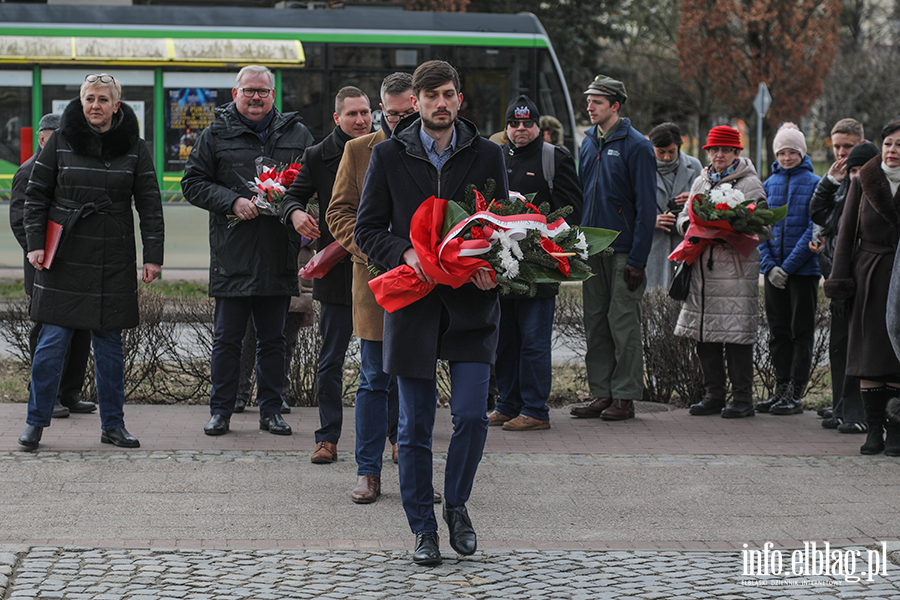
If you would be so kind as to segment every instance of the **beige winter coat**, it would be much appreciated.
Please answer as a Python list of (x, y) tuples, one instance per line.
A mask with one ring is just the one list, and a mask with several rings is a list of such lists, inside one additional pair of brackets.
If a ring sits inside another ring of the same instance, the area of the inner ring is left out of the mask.
[[(755, 249), (749, 258), (744, 258), (728, 244), (720, 244), (707, 248), (692, 264), (690, 291), (680, 313), (675, 330), (675, 335), (693, 338), (697, 341), (742, 344), (754, 344), (757, 338), (759, 284), (759, 251)], [(747, 158), (741, 157), (735, 171), (717, 184), (730, 183), (748, 199), (760, 200), (765, 199), (766, 195), (752, 162)], [(708, 179), (708, 166), (692, 185), (691, 195), (708, 191), (713, 187)], [(675, 221), (679, 231), (685, 232), (689, 226), (688, 203)]]

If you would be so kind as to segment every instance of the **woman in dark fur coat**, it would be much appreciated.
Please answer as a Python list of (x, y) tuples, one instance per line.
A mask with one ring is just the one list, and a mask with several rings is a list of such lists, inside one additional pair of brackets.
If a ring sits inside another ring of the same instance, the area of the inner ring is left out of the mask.
[(900, 233), (900, 120), (884, 126), (881, 156), (872, 159), (861, 168), (858, 180), (852, 183), (847, 198), (838, 235), (831, 277), (824, 284), (825, 295), (831, 298), (853, 299), (849, 328), (847, 375), (861, 378), (861, 390), (868, 426), (868, 438), (859, 451), (863, 454), (876, 454), (882, 451), (889, 456), (900, 456), (900, 423), (886, 419), (886, 406), (891, 399), (900, 396), (900, 362), (892, 349), (886, 321), (889, 285)]
[[(139, 215), (143, 249), (143, 281), (149, 283), (160, 275), (163, 253), (164, 226), (159, 188), (151, 156), (140, 136), (137, 118), (130, 107), (120, 103), (121, 85), (108, 74), (88, 75), (80, 89), (80, 98), (72, 101), (65, 110), (60, 129), (49, 139), (36, 163), (27, 188), (24, 219), (28, 248), (28, 261), (37, 269), (31, 313), (33, 320), (43, 323), (33, 361), (26, 429), (18, 439), (21, 446), (37, 448), (44, 428), (49, 426), (66, 349), (75, 329), (90, 330), (95, 362), (95, 374), (102, 430), (101, 441), (123, 447), (139, 447), (139, 441), (124, 428), (124, 383), (122, 329), (135, 327), (139, 323), (132, 199)], [(51, 265), (45, 243), (48, 220), (62, 225), (62, 236)]]

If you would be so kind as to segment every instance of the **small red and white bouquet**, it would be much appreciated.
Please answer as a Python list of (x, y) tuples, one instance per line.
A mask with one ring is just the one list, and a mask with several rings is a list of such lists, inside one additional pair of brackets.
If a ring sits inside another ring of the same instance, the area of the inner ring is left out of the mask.
[[(469, 282), (477, 271), (486, 269), (500, 285), (501, 293), (514, 293), (533, 296), (538, 283), (557, 283), (565, 281), (582, 281), (593, 275), (586, 261), (588, 256), (606, 251), (619, 232), (602, 229), (569, 226), (563, 218), (573, 210), (569, 206), (553, 212), (547, 203), (536, 206), (527, 198), (514, 193), (510, 199), (488, 201), (471, 185), (464, 205), (434, 197), (424, 201), (413, 216), (410, 226), (410, 239), (425, 273), (436, 283), (457, 288)], [(371, 280), (369, 284), (379, 304), (389, 312), (405, 307), (427, 295), (436, 285), (420, 281), (411, 266), (401, 265)], [(488, 180), (485, 191), (490, 197), (494, 181)]]
[(770, 230), (772, 225), (785, 218), (787, 211), (787, 205), (773, 210), (768, 208), (767, 202), (763, 199), (756, 201), (745, 198), (742, 192), (725, 183), (707, 192), (693, 195), (690, 200), (689, 211), (690, 224), (680, 245), (670, 254), (669, 259), (673, 261), (683, 261), (690, 264), (709, 246), (727, 243), (747, 259), (760, 242), (771, 238)]
[[(253, 181), (247, 182), (248, 187), (255, 194), (251, 200), (257, 208), (260, 215), (280, 217), (284, 195), (299, 173), (301, 165), (295, 162), (288, 165), (279, 167), (278, 163), (266, 157), (259, 157), (255, 160), (257, 175)], [(228, 227), (233, 227), (242, 220), (235, 216), (229, 219)]]

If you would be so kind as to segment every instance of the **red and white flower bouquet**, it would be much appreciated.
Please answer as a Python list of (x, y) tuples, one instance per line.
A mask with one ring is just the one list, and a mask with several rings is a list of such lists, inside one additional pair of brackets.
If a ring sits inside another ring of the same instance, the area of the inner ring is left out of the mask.
[[(284, 195), (298, 174), (301, 167), (300, 163), (292, 163), (279, 169), (278, 164), (271, 159), (264, 157), (259, 157), (255, 160), (257, 175), (252, 182), (246, 182), (250, 190), (255, 193), (251, 200), (257, 208), (260, 215), (280, 217)], [(237, 225), (241, 221), (238, 217), (234, 216), (229, 219), (229, 228)]]

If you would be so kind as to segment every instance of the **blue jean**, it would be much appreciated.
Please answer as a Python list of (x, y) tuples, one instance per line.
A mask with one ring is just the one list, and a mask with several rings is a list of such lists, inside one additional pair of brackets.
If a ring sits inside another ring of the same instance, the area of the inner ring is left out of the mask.
[[(398, 441), (400, 487), (402, 501), (412, 532), (437, 531), (437, 523), (434, 512), (432, 439), (436, 413), (436, 380), (397, 376), (400, 395), (400, 409)], [(489, 363), (451, 362), (450, 366), (451, 390), (450, 406), (453, 425), (453, 432), (448, 450), (445, 471), (445, 500), (449, 506), (460, 506), (465, 504), (470, 496), (476, 471), (482, 455), (488, 431), (487, 402), (490, 368)]]
[(361, 360), (359, 385), (356, 397), (355, 416), (357, 476), (381, 476), (383, 451), (389, 428), (388, 406), (389, 402), (389, 390), (392, 386), (392, 377), (383, 371), (383, 342), (362, 339), (360, 343)]
[(501, 317), (495, 370), (499, 394), (496, 411), (506, 416), (515, 417), (521, 414), (540, 420), (549, 420), (549, 411), (547, 404), (552, 384), (551, 339), (556, 297), (535, 299), (529, 298), (501, 299)]
[[(58, 393), (67, 350), (76, 330), (55, 325), (43, 324), (38, 339), (33, 359), (31, 388), (29, 394), (27, 424), (38, 427), (50, 427), (53, 409)], [(92, 330), (90, 334), (95, 358), (95, 376), (102, 430), (106, 431), (124, 427), (124, 366), (121, 330)]]
[(280, 413), (284, 383), (285, 340), (284, 325), (290, 302), (290, 296), (257, 296), (253, 297), (216, 297), (214, 321), (214, 338), (211, 361), (210, 415), (222, 415), (229, 419), (234, 410), (239, 385), (242, 341), (251, 313), (257, 334), (256, 354), (257, 400), (261, 419)]
[(320, 302), (320, 332), (322, 343), (320, 350), (317, 375), (317, 396), (319, 408), (320, 427), (315, 433), (316, 443), (323, 441), (337, 444), (341, 436), (343, 408), (342, 400), (343, 390), (343, 368), (345, 357), (353, 331), (351, 306), (333, 303)]

